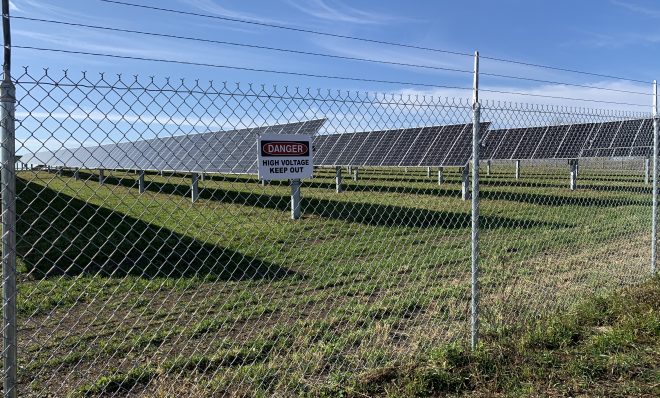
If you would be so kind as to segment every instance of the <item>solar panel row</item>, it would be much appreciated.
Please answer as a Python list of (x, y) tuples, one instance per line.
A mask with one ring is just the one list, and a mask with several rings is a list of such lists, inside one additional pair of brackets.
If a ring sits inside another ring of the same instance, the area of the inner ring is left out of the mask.
[(65, 148), (51, 152), (46, 151), (24, 156), (22, 163), (55, 166), (59, 166), (95, 169), (131, 169), (165, 171), (211, 172), (245, 174), (257, 174), (257, 137), (263, 133), (284, 134), (304, 134), (315, 135), (324, 123), (325, 119), (307, 121), (227, 131), (213, 132), (151, 139), (90, 147), (82, 147), (71, 149)]
[[(325, 135), (315, 136), (314, 147), (315, 164), (325, 166), (398, 166), (403, 167), (426, 166), (465, 166), (471, 157), (472, 149), (472, 124), (449, 125), (422, 127), (403, 129)], [(487, 131), (491, 123), (487, 122), (480, 124), (481, 131)]]
[[(227, 131), (186, 135), (71, 149), (62, 149), (52, 152), (46, 151), (24, 156), (23, 163), (96, 169), (127, 169), (256, 174), (257, 138), (262, 133), (299, 134), (314, 135), (314, 156), (316, 166), (395, 166), (404, 167), (427, 166), (465, 166), (471, 157), (472, 124), (445, 125), (376, 131), (322, 135), (317, 134), (326, 119)], [(652, 119), (636, 119), (621, 121), (489, 130), (490, 122), (481, 123), (482, 139), (482, 159), (512, 160), (529, 159), (571, 159), (583, 157), (643, 157), (651, 155), (652, 135)]]
[(491, 130), (483, 142), (484, 152), (481, 158), (498, 160), (543, 159), (570, 159), (590, 157), (646, 157), (651, 155), (652, 151), (653, 129), (652, 119), (636, 119), (630, 120), (596, 123), (571, 124), (541, 127), (519, 128)]

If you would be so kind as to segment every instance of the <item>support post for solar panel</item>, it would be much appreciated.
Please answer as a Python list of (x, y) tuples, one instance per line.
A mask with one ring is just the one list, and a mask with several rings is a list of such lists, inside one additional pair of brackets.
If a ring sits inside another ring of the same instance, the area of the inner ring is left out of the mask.
[(466, 201), (470, 199), (470, 191), (469, 184), (470, 186), (469, 171), (469, 166), (466, 165), (466, 166), (461, 169), (461, 194), (462, 200)]
[(105, 169), (99, 169), (99, 184), (102, 185), (103, 185), (105, 181), (104, 170)]
[(342, 171), (340, 166), (336, 166), (335, 170), (336, 172), (336, 178), (335, 176), (336, 184), (336, 193), (340, 193), (343, 191), (342, 182)]
[(491, 174), (491, 160), (487, 160), (487, 176), (490, 176)]
[(443, 167), (438, 167), (438, 185), (442, 185), (444, 182), (444, 180)]
[(76, 167), (74, 170), (74, 179), (76, 180), (80, 180), (80, 176), (79, 172), (80, 168)]
[(658, 152), (660, 128), (660, 122), (658, 113), (657, 92), (657, 81), (654, 80), (653, 85), (653, 169), (652, 202), (652, 225), (651, 248), (651, 274), (655, 276), (657, 269), (657, 224), (658, 202)]
[(353, 173), (352, 166), (348, 165), (347, 168), (347, 172), (349, 175), (350, 177)]
[(431, 167), (429, 167), (431, 166), (427, 167), (427, 178), (431, 178)]
[(198, 200), (199, 196), (199, 186), (198, 188), (199, 177), (198, 173), (191, 173), (191, 202), (194, 203)]
[(645, 185), (649, 185), (650, 181), (650, 159), (648, 156), (644, 161), (645, 179), (644, 178), (645, 184)]
[(478, 94), (479, 80), (479, 53), (475, 50), (474, 65), (473, 102), (473, 118), (472, 125), (473, 129), (472, 152), (472, 192), (471, 215), (471, 348), (474, 350), (477, 346), (479, 338), (479, 279), (478, 281), (479, 263), (479, 189), (480, 123), (480, 106)]
[(356, 183), (358, 181), (359, 177), (359, 168), (357, 167), (355, 167), (353, 171), (353, 179)]
[(56, 170), (56, 175), (58, 176), (62, 176), (63, 166), (58, 166)]
[(520, 160), (516, 160), (515, 163), (515, 178), (516, 180), (520, 179)]
[(145, 174), (144, 170), (139, 170), (138, 173), (138, 183), (139, 193), (141, 194), (145, 192), (146, 190), (145, 178)]
[(200, 179), (202, 182), (205, 181), (205, 174), (206, 173), (202, 172), (200, 174)]
[(577, 160), (571, 159), (573, 160), (569, 160), (570, 174), (570, 179), (569, 186), (572, 191), (577, 189)]
[(291, 219), (295, 220), (299, 219), (301, 214), (301, 197), (300, 193), (301, 181), (300, 179), (291, 179)]

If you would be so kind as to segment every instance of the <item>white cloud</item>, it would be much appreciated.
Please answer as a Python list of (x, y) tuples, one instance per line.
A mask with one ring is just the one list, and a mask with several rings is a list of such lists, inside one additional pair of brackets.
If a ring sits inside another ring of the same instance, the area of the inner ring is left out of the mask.
[(252, 14), (229, 9), (218, 4), (211, 0), (179, 0), (188, 6), (205, 12), (211, 14), (232, 18), (247, 20), (255, 22), (272, 23), (282, 23), (273, 19), (257, 16)]
[(625, 1), (617, 0), (611, 0), (611, 4), (624, 8), (628, 10), (648, 17), (655, 18), (660, 18), (660, 9), (653, 8), (647, 7), (634, 3)]
[(311, 0), (303, 2), (289, 0), (288, 3), (295, 8), (303, 12), (316, 18), (335, 22), (339, 22), (359, 24), (383, 24), (400, 20), (399, 17), (378, 13), (371, 11), (364, 11), (337, 1), (330, 5), (324, 0)]

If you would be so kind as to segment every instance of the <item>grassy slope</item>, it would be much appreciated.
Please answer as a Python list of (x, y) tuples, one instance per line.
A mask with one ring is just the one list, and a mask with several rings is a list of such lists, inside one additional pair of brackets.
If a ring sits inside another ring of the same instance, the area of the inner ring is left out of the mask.
[(413, 367), (404, 368), (390, 367), (378, 369), (362, 374), (358, 382), (353, 386), (326, 390), (328, 396), (362, 396), (366, 395), (403, 396), (455, 395), (460, 396), (508, 396), (512, 397), (547, 396), (632, 397), (660, 397), (660, 277), (649, 282), (613, 294), (588, 299), (580, 303), (567, 312), (528, 326), (485, 336), (477, 350), (472, 351), (464, 344), (457, 343), (434, 349), (427, 358)]

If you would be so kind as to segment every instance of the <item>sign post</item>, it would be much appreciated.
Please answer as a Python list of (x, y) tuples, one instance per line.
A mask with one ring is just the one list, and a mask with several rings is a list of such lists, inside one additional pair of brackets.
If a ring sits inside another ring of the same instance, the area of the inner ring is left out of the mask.
[(313, 160), (312, 137), (308, 135), (290, 134), (262, 134), (258, 140), (258, 166), (259, 180), (290, 180), (292, 189), (291, 198), (291, 219), (299, 219), (301, 214), (300, 197), (301, 178), (311, 178), (313, 174)]

